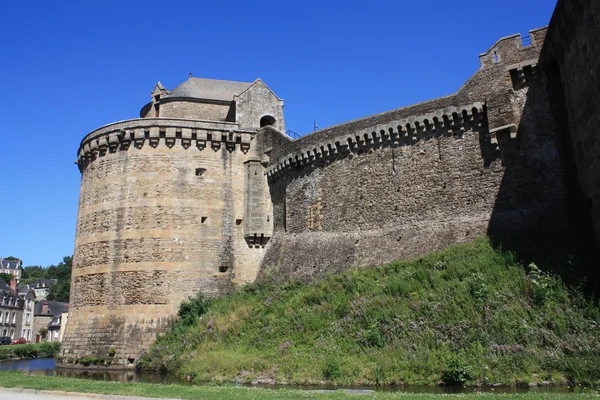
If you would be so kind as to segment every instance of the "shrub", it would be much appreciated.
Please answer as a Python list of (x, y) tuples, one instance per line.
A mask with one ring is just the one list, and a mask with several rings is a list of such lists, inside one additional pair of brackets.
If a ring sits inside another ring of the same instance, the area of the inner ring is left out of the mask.
[(42, 358), (46, 358), (53, 357), (57, 354), (60, 349), (60, 342), (50, 342), (52, 343), (44, 342), (46, 343), (41, 343), (39, 346), (39, 350), (38, 357)]
[(323, 377), (327, 380), (334, 380), (341, 377), (341, 368), (339, 363), (336, 359), (332, 358), (327, 358), (325, 362), (323, 369)]
[(446, 367), (441, 378), (442, 382), (446, 385), (451, 386), (462, 386), (469, 381), (472, 380), (472, 368), (466, 362), (464, 353), (462, 350), (457, 353), (449, 353), (446, 357)]
[(385, 345), (385, 341), (383, 336), (381, 332), (377, 327), (373, 327), (367, 331), (366, 337), (366, 341), (367, 345), (372, 346), (370, 347), (380, 348), (384, 346)]
[(195, 297), (191, 298), (187, 301), (183, 301), (180, 306), (178, 314), (181, 320), (184, 325), (191, 325), (201, 316), (207, 312), (211, 302), (209, 298), (199, 292)]
[(16, 347), (15, 347), (14, 351), (15, 357), (22, 358), (35, 358), (37, 357), (39, 353), (38, 351), (38, 347), (35, 346), (31, 344), (27, 344)]

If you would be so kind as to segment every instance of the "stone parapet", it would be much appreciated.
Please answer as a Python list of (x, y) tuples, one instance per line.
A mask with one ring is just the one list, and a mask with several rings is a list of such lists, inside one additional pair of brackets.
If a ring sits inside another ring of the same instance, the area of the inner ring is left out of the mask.
[(429, 138), (443, 136), (460, 136), (467, 130), (481, 127), (484, 120), (484, 105), (478, 102), (456, 107), (447, 107), (431, 113), (399, 119), (382, 124), (375, 125), (367, 129), (353, 130), (348, 131), (343, 124), (335, 128), (340, 131), (340, 135), (328, 135), (323, 142), (314, 145), (314, 136), (310, 137), (311, 142), (305, 147), (301, 146), (302, 138), (297, 141), (301, 149), (271, 162), (271, 166), (267, 170), (268, 178), (275, 179), (280, 174), (291, 168), (321, 163), (329, 163), (340, 157), (352, 156), (362, 152), (383, 148), (410, 145)]
[(208, 147), (216, 151), (223, 147), (231, 152), (238, 149), (245, 153), (249, 150), (251, 142), (257, 132), (238, 129), (238, 125), (234, 123), (180, 119), (146, 118), (122, 121), (107, 125), (97, 129), (88, 134), (82, 141), (79, 148), (77, 161), (80, 171), (84, 170), (90, 162), (109, 153), (113, 153), (119, 150), (126, 150), (132, 145), (139, 149), (146, 144), (155, 149), (161, 143), (168, 147), (179, 146), (186, 148), (195, 147), (202, 150)]

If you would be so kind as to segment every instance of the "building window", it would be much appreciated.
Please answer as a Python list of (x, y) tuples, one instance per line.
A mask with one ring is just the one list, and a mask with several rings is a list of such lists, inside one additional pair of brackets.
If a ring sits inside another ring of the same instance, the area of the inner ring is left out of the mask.
[(26, 315), (26, 324), (29, 325), (30, 323), (30, 315), (28, 312)]
[(16, 323), (16, 314), (14, 311), (12, 314), (12, 322), (13, 324)]
[(276, 122), (275, 118), (269, 115), (265, 115), (267, 116), (263, 116), (260, 120), (260, 127), (269, 126), (274, 126)]

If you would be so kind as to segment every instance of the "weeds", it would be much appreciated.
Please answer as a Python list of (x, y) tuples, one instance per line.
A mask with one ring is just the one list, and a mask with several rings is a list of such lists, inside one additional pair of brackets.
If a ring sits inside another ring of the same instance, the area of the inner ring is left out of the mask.
[(482, 238), (457, 246), (410, 261), (399, 261), (369, 270), (355, 269), (308, 284), (294, 281), (278, 286), (270, 282), (262, 282), (244, 287), (229, 297), (209, 300), (201, 296), (184, 303), (180, 311), (181, 320), (173, 324), (171, 330), (158, 338), (152, 349), (141, 358), (137, 368), (166, 371), (192, 376), (197, 380), (235, 380), (247, 382), (265, 378), (292, 383), (320, 383), (323, 379), (342, 384), (480, 384), (528, 382), (534, 384), (542, 381), (595, 383), (600, 381), (600, 344), (599, 309), (574, 289), (566, 287), (559, 278), (544, 273), (534, 264), (524, 267), (517, 263), (513, 254), (494, 250), (487, 239)]

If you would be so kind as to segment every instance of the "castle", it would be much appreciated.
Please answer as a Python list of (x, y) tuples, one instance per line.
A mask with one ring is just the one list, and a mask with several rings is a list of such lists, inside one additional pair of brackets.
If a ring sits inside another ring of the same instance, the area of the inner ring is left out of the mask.
[(86, 356), (104, 356), (114, 349), (113, 366), (131, 367), (176, 314), (180, 302), (195, 293), (226, 294), (238, 285), (266, 276), (309, 278), (359, 265), (368, 266), (417, 255), (484, 234), (510, 235), (527, 230), (562, 235), (584, 235), (576, 215), (582, 215), (600, 238), (600, 149), (595, 132), (599, 116), (596, 100), (600, 91), (598, 33), (599, 4), (580, 0), (559, 1), (549, 28), (534, 29), (527, 38), (516, 35), (502, 38), (480, 57), (481, 67), (455, 94), (331, 127), (294, 140), (284, 134), (283, 101), (259, 79), (250, 83), (191, 78), (170, 91), (158, 83), (138, 119), (117, 122), (100, 128), (83, 137), (77, 160), (82, 176), (72, 277), (70, 318), (60, 356), (63, 364)]

